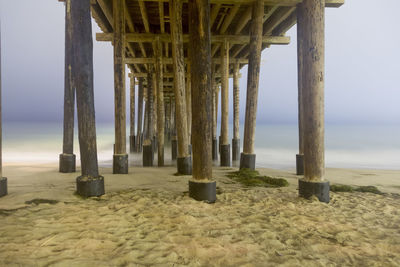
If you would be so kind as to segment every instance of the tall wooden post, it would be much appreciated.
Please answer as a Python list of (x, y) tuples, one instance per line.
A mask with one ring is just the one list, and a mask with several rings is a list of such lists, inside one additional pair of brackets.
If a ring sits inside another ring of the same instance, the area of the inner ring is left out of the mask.
[(156, 70), (157, 92), (157, 128), (158, 160), (158, 166), (164, 166), (164, 130), (165, 124), (164, 126), (165, 121), (164, 106), (164, 95), (163, 88), (164, 90), (163, 81), (163, 72), (162, 49), (162, 44), (159, 38), (157, 38), (156, 45)]
[(212, 112), (211, 108), (212, 102), (211, 96), (213, 92), (211, 85), (211, 44), (210, 21), (210, 0), (189, 0), (189, 29), (190, 35), (189, 40), (189, 44), (192, 50), (190, 55), (192, 89), (192, 119), (193, 123), (192, 128), (193, 164), (193, 178), (189, 182), (189, 196), (197, 200), (205, 200), (212, 203), (216, 201), (216, 182), (212, 180), (212, 157), (211, 153), (212, 135)]
[(178, 141), (178, 150), (177, 165), (178, 173), (185, 174), (192, 174), (192, 161), (189, 153), (189, 149), (187, 119), (187, 109), (185, 95), (186, 97), (185, 88), (185, 77), (184, 73), (185, 71), (184, 60), (183, 41), (182, 18), (182, 0), (170, 0), (170, 23), (171, 27), (172, 49), (174, 76), (174, 86), (176, 106), (176, 126)]
[(168, 142), (171, 140), (171, 104), (172, 104), (169, 97), (168, 96), (165, 107), (166, 126), (166, 134)]
[(190, 64), (189, 61), (187, 65), (186, 86), (185, 91), (186, 95), (186, 99), (187, 115), (187, 120), (188, 138), (189, 146), (191, 146), (191, 138), (192, 118), (192, 111), (191, 92), (191, 81)]
[(218, 158), (218, 152), (219, 154), (217, 135), (217, 129), (218, 109), (218, 102), (219, 88), (215, 78), (215, 64), (213, 64), (212, 71), (212, 79), (211, 84), (212, 82), (213, 95), (212, 99), (213, 99), (212, 109), (213, 113), (213, 130), (212, 151), (212, 160), (217, 162)]
[(176, 114), (175, 109), (176, 105), (175, 104), (175, 100), (174, 100), (171, 95), (170, 99), (171, 107), (171, 150), (171, 160), (174, 161), (177, 159), (178, 149), (178, 143), (176, 133)]
[(113, 174), (128, 174), (128, 155), (126, 152), (126, 111), (125, 104), (126, 106), (125, 89), (125, 66), (124, 62), (125, 52), (125, 23), (124, 0), (113, 0), (114, 34), (114, 80), (115, 114), (115, 149), (113, 157)]
[(144, 102), (143, 94), (144, 90), (143, 85), (143, 78), (139, 78), (138, 83), (138, 117), (137, 122), (138, 120), (137, 126), (136, 145), (136, 150), (137, 152), (141, 152), (142, 151), (143, 133), (143, 100)]
[(325, 16), (325, 0), (304, 0), (299, 6), (299, 15), (303, 21), (302, 38), (303, 71), (302, 76), (302, 106), (304, 117), (303, 126), (304, 172), (304, 179), (299, 179), (299, 195), (307, 198), (315, 194), (321, 202), (329, 202), (329, 182), (324, 180), (325, 167), (324, 164), (324, 74), (324, 38)]
[(143, 166), (149, 167), (153, 166), (154, 154), (153, 146), (154, 126), (153, 122), (154, 118), (154, 101), (153, 96), (154, 84), (153, 79), (154, 81), (154, 68), (153, 64), (148, 64), (147, 83), (147, 93), (146, 110), (146, 114), (147, 118), (146, 121), (147, 125), (146, 128), (147, 130), (145, 139), (143, 143)]
[(2, 92), (2, 81), (1, 76), (2, 78), (1, 60), (1, 22), (0, 25), (0, 197), (7, 195), (8, 191), (7, 180), (7, 178), (2, 176), (2, 96), (1, 98)]
[(303, 34), (302, 32), (304, 28), (304, 17), (301, 13), (303, 8), (299, 5), (297, 8), (297, 52), (298, 74), (298, 124), (299, 132), (298, 130), (299, 138), (299, 152), (296, 156), (296, 175), (304, 175), (304, 153), (303, 146), (304, 148), (303, 139), (303, 119), (304, 113), (303, 115), (302, 98), (302, 88), (303, 84), (302, 80), (303, 76)]
[(221, 127), (220, 162), (220, 166), (231, 166), (230, 154), (229, 133), (228, 134), (229, 128), (229, 44), (226, 40), (221, 47)]
[(70, 0), (66, 0), (65, 3), (66, 12), (65, 19), (65, 58), (64, 81), (64, 114), (63, 137), (63, 153), (59, 155), (59, 171), (63, 173), (70, 173), (76, 171), (76, 157), (73, 153), (74, 127), (74, 118), (75, 96), (75, 89), (72, 83), (72, 69), (71, 65), (72, 49), (71, 41), (72, 35), (71, 10), (71, 4)]
[(241, 153), (240, 168), (244, 168), (255, 169), (255, 162), (256, 156), (254, 153), (254, 145), (256, 122), (258, 94), (260, 63), (261, 59), (262, 37), (263, 25), (262, 21), (264, 13), (264, 0), (256, 0), (253, 4), (251, 25), (250, 32), (249, 58), (248, 73), (247, 87), (246, 108), (245, 119), (244, 136), (243, 153)]
[(72, 67), (73, 83), (76, 90), (79, 139), (82, 175), (77, 178), (77, 194), (87, 197), (92, 196), (99, 196), (104, 194), (104, 178), (99, 175), (98, 168), (95, 119), (94, 99), (93, 82), (93, 53), (92, 30), (90, 10), (90, 0), (71, 0), (72, 41)]
[(239, 63), (236, 62), (233, 67), (233, 129), (232, 150), (232, 161), (239, 161), (240, 159), (240, 147), (239, 126), (239, 73)]
[(130, 78), (130, 139), (129, 137), (130, 143), (130, 151), (131, 153), (135, 152), (136, 145), (135, 126), (135, 78), (133, 75), (133, 73), (131, 73)]

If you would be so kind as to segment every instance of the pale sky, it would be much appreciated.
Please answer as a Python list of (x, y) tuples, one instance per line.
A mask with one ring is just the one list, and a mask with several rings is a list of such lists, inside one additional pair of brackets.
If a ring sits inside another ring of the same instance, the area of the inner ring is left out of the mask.
[[(399, 33), (400, 17), (397, 13), (400, 8), (400, 2), (396, 0), (347, 0), (346, 4), (340, 8), (329, 8), (326, 12), (326, 55), (325, 114), (327, 123), (390, 123), (397, 124), (400, 120), (400, 37)], [(64, 80), (64, 5), (56, 0), (0, 0), (0, 11), (2, 42), (3, 116), (5, 121), (62, 121)], [(263, 52), (262, 61), (259, 98), (258, 123), (297, 123), (297, 79), (296, 30), (294, 26), (287, 34), (293, 39), (289, 46), (275, 46)], [(113, 55), (111, 43), (94, 42), (94, 62), (96, 118), (98, 122), (113, 120), (114, 109), (113, 94)], [(241, 120), (244, 116), (247, 68), (243, 68), (240, 84), (241, 94)], [(100, 31), (93, 22), (94, 33)], [(233, 94), (230, 88), (230, 99)], [(229, 111), (232, 113), (232, 103)]]

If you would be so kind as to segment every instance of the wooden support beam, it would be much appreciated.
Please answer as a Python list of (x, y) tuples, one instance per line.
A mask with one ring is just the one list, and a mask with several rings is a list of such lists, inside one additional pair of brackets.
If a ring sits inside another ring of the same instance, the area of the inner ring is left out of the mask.
[[(186, 95), (185, 88), (185, 71), (184, 58), (183, 41), (182, 18), (182, 0), (171, 0), (170, 5), (170, 20), (171, 32), (172, 46), (173, 67), (174, 73), (174, 84), (176, 108), (176, 126), (178, 141), (178, 159), (184, 163), (185, 159), (190, 159), (188, 147), (189, 143), (188, 139), (187, 118), (187, 111), (185, 95)], [(178, 172), (186, 171), (179, 165), (178, 162)], [(191, 167), (189, 174), (191, 173)]]
[(229, 56), (229, 42), (224, 42), (221, 48), (221, 86), (221, 145), (225, 145), (229, 144), (228, 135), (228, 131), (229, 123), (228, 119), (229, 113)]
[(141, 13), (142, 17), (142, 19), (145, 29), (145, 30), (148, 34), (150, 32), (150, 28), (149, 23), (147, 11), (145, 4), (146, 3), (142, 0), (138, 0)]
[(154, 94), (153, 92), (155, 88), (154, 87), (154, 81), (153, 83), (155, 73), (154, 72), (154, 67), (151, 63), (149, 66), (148, 72), (147, 85), (147, 98), (146, 102), (147, 122), (147, 128), (146, 143), (151, 144), (154, 134), (154, 104), (154, 97), (153, 99)]
[[(166, 42), (171, 43), (171, 36), (168, 34), (141, 33), (140, 33), (127, 33), (126, 36), (126, 41), (134, 43), (152, 43), (156, 37), (159, 37), (162, 42)], [(226, 40), (231, 44), (247, 44), (251, 41), (248, 35), (223, 35), (214, 35), (211, 37), (212, 43), (220, 43)], [(286, 45), (290, 43), (290, 37), (286, 36), (262, 36), (262, 42), (268, 44)], [(113, 35), (110, 33), (96, 33), (96, 41), (112, 41)], [(189, 42), (189, 35), (184, 33), (183, 38), (183, 42)]]
[(296, 14), (298, 26), (297, 27), (297, 47), (298, 79), (298, 125), (299, 147), (299, 152), (296, 156), (296, 175), (304, 175), (304, 144), (303, 140), (304, 124), (303, 98), (302, 94), (303, 90), (303, 68), (304, 70), (303, 61), (304, 56), (303, 53), (304, 46), (303, 43), (303, 39), (304, 33), (303, 35), (304, 25), (304, 19), (302, 7), (298, 7)]
[[(155, 58), (125, 58), (125, 63), (128, 64), (155, 64), (156, 60)], [(240, 63), (241, 64), (246, 64), (248, 63), (248, 59), (242, 58), (231, 58), (234, 60)], [(173, 64), (174, 62), (173, 58), (164, 58), (163, 60), (163, 64)], [(213, 58), (213, 61), (217, 61), (219, 59), (217, 58)], [(188, 59), (184, 59), (184, 62), (187, 63), (188, 61)], [(216, 62), (217, 65), (221, 64), (219, 63), (221, 62)]]
[(136, 149), (137, 153), (142, 151), (143, 133), (143, 107), (144, 95), (143, 97), (144, 89), (143, 82), (144, 78), (138, 78), (138, 111), (137, 126)]
[[(246, 108), (243, 151), (240, 162), (240, 168), (248, 168), (255, 169), (254, 141), (255, 137), (256, 120), (258, 96), (259, 80), (259, 74), (261, 58), (262, 34), (262, 26), (263, 12), (259, 11), (263, 8), (263, 0), (256, 0), (253, 5), (252, 22), (250, 32), (250, 37), (251, 39), (249, 51), (250, 51), (249, 57), (248, 74), (247, 87)], [(254, 161), (249, 159), (254, 155)]]
[(321, 8), (321, 0), (304, 0), (298, 15), (303, 17), (304, 28), (302, 29), (303, 61), (302, 84), (302, 96), (303, 100), (302, 105), (304, 113), (303, 135), (304, 163), (304, 180), (309, 181), (318, 182), (323, 181), (325, 172), (324, 153), (324, 64), (324, 8)]
[(129, 137), (130, 143), (130, 151), (131, 153), (135, 152), (136, 145), (135, 142), (135, 96), (135, 77), (132, 77), (131, 75), (130, 80), (130, 139)]
[[(304, 0), (264, 0), (264, 5), (270, 5), (289, 6), (295, 6), (303, 1)], [(229, 5), (237, 4), (246, 5), (251, 5), (253, 1), (245, 0), (210, 0), (211, 5), (212, 4)], [(339, 7), (345, 3), (345, 0), (326, 0), (325, 6), (328, 7)], [(169, 0), (143, 0), (141, 1), (150, 2), (169, 2)], [(183, 2), (188, 2), (188, 0), (184, 0)]]
[[(74, 127), (75, 95), (75, 90), (73, 85), (72, 76), (72, 33), (71, 10), (71, 0), (66, 0), (65, 5), (66, 10), (65, 19), (65, 52), (64, 85), (64, 110), (63, 133), (63, 151), (60, 156), (59, 171), (65, 173), (75, 172), (76, 168), (75, 160), (75, 156), (73, 153)], [(0, 180), (2, 177), (0, 173)]]
[(218, 14), (221, 7), (221, 3), (215, 3), (212, 8), (211, 10), (210, 19), (210, 28), (212, 27)]
[[(163, 74), (164, 80), (174, 78), (174, 73), (168, 72), (170, 73), (166, 73), (164, 72)], [(138, 73), (134, 73), (134, 77), (140, 78), (139, 77), (145, 78), (147, 77), (147, 73), (143, 73), (142, 72)], [(215, 79), (221, 78), (221, 73), (219, 72), (214, 73), (214, 75)], [(173, 86), (173, 82), (169, 81), (170, 82), (164, 82), (164, 86)], [(232, 73), (229, 77), (229, 78), (233, 78), (233, 74)], [(246, 63), (243, 64), (246, 64), (249, 62), (246, 59)], [(238, 62), (242, 62), (241, 60)], [(216, 64), (215, 62), (212, 64)], [(240, 77), (241, 77), (240, 73), (239, 76)], [(144, 82), (144, 84), (148, 84), (146, 83)], [(163, 60), (164, 62), (164, 59)]]
[[(189, 17), (191, 18), (189, 23), (190, 35), (190, 40), (189, 44), (193, 52), (190, 55), (192, 90), (192, 119), (193, 123), (192, 128), (193, 164), (193, 175), (194, 181), (201, 180), (207, 182), (212, 179), (212, 156), (211, 152), (212, 140), (212, 120), (211, 107), (212, 101), (211, 97), (212, 93), (211, 82), (211, 47), (210, 24), (209, 0), (200, 0), (198, 1), (189, 1)], [(192, 183), (193, 187), (189, 189), (189, 195), (193, 197), (193, 191), (196, 186)]]
[(92, 29), (90, 11), (90, 0), (71, 0), (71, 11), (72, 31), (71, 40), (73, 53), (72, 64), (72, 68), (73, 82), (76, 90), (79, 137), (79, 141), (81, 164), (81, 176), (77, 178), (77, 193), (85, 197), (94, 196), (99, 196), (104, 194), (104, 178), (99, 175), (97, 155), (96, 132), (93, 82), (93, 58)]
[(191, 91), (191, 72), (190, 59), (187, 64), (186, 79), (186, 86), (185, 91), (186, 97), (187, 117), (188, 139), (190, 143), (191, 136), (192, 122), (192, 110)]
[(114, 90), (115, 112), (115, 147), (113, 159), (113, 173), (118, 174), (124, 174), (128, 173), (128, 156), (126, 152), (126, 103), (125, 80), (125, 65), (124, 61), (125, 55), (125, 23), (124, 0), (113, 0), (113, 7), (114, 29)]
[(164, 108), (163, 79), (162, 44), (160, 40), (157, 39), (156, 40), (156, 69), (157, 95), (157, 127), (158, 161), (158, 166), (164, 166), (164, 130), (165, 116), (164, 112), (165, 112)]
[(239, 86), (239, 63), (235, 62), (233, 66), (233, 138), (235, 139), (239, 139), (239, 102), (240, 98), (239, 91), (240, 93)]
[(228, 130), (229, 128), (229, 44), (226, 40), (221, 47), (221, 66), (220, 64), (221, 72), (221, 129), (220, 152), (220, 166), (224, 166), (227, 167), (231, 165), (230, 154), (230, 148), (228, 136), (229, 136)]

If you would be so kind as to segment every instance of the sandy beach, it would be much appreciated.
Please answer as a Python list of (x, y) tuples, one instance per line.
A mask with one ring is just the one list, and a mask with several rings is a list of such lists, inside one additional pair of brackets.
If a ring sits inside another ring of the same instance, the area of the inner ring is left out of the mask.
[(400, 192), (399, 171), (371, 170), (327, 169), (327, 178), (333, 183), (357, 185), (375, 185), (386, 194), (380, 195), (368, 193), (331, 193), (331, 202), (327, 204), (299, 198), (297, 194), (297, 178), (292, 171), (261, 169), (259, 173), (287, 179), (291, 186), (283, 188), (248, 188), (234, 182), (224, 175), (236, 168), (213, 168), (218, 188), (217, 203), (208, 204), (189, 199), (187, 191), (188, 176), (174, 176), (175, 167), (153, 168), (131, 167), (129, 175), (113, 175), (110, 168), (101, 168), (106, 184), (106, 194), (100, 198), (83, 199), (74, 195), (75, 179), (79, 173), (67, 174), (58, 173), (56, 164), (18, 164), (4, 165), (4, 174), (9, 180), (9, 195), (0, 199), (0, 266), (227, 266), (400, 266)]

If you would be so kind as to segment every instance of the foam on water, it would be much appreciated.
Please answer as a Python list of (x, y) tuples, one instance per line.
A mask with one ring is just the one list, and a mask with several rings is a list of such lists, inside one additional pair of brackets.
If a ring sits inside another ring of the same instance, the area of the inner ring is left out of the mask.
[[(326, 130), (326, 159), (326, 167), (349, 168), (392, 169), (400, 169), (400, 127), (394, 126), (357, 126), (327, 125)], [(53, 163), (58, 162), (58, 156), (62, 150), (62, 123), (15, 123), (5, 123), (3, 129), (3, 162), (8, 163), (26, 162), (37, 163)], [(257, 166), (269, 168), (288, 169), (295, 169), (295, 156), (298, 151), (298, 137), (296, 125), (258, 125), (256, 132), (256, 142)], [(108, 166), (112, 160), (114, 137), (114, 124), (97, 123), (97, 141), (98, 157), (100, 164)], [(74, 150), (79, 163), (79, 147), (77, 135), (77, 130), (75, 130)], [(240, 135), (243, 136), (243, 130)]]

